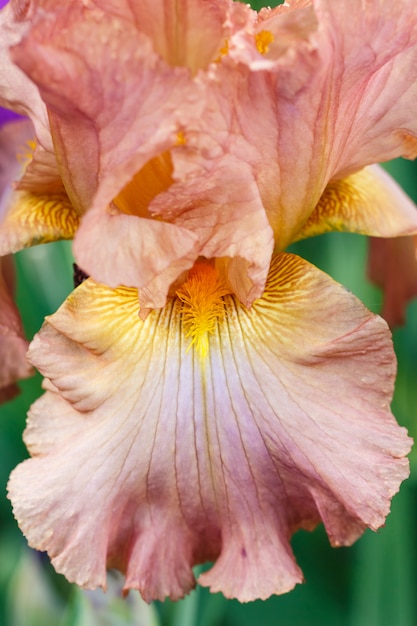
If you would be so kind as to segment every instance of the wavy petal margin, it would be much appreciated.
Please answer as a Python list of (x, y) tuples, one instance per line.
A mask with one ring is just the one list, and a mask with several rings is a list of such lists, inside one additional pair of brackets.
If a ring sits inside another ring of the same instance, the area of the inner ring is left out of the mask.
[[(288, 591), (303, 578), (292, 554), (289, 539), (297, 528), (311, 529), (322, 520), (333, 545), (349, 545), (368, 527), (379, 528), (389, 511), (390, 500), (408, 474), (407, 455), (411, 441), (395, 421), (389, 409), (395, 373), (395, 358), (388, 328), (383, 320), (369, 312), (355, 297), (323, 273), (294, 255), (282, 254), (274, 258), (265, 294), (248, 310), (233, 296), (222, 296), (215, 308), (225, 308), (208, 336), (207, 350), (201, 353), (186, 333), (185, 299), (173, 298), (161, 311), (152, 311), (143, 323), (137, 316), (137, 290), (122, 288), (112, 290), (89, 279), (81, 285), (46, 323), (31, 345), (30, 358), (45, 376), (50, 390), (32, 406), (25, 436), (33, 458), (22, 463), (11, 475), (9, 491), (17, 520), (32, 546), (49, 552), (55, 568), (86, 588), (106, 585), (106, 567), (117, 567), (126, 574), (125, 589), (138, 588), (145, 599), (180, 598), (195, 585), (192, 566), (210, 559), (216, 563), (198, 579), (201, 584), (245, 602)], [(204, 278), (195, 287), (204, 305)]]

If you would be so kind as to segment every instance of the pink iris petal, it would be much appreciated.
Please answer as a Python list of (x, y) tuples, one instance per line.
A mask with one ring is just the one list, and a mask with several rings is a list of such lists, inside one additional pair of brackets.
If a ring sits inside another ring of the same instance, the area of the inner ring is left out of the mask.
[(404, 324), (406, 305), (410, 299), (417, 297), (417, 237), (400, 237), (389, 239), (370, 238), (370, 244), (368, 270), (369, 278), (384, 290), (384, 300), (382, 315), (392, 327)]
[(28, 142), (33, 138), (33, 132), (31, 123), (27, 121), (14, 121), (0, 127), (0, 223), (3, 221), (7, 213), (9, 199), (13, 192), (13, 184), (20, 176), (23, 168), (24, 152), (29, 150)]
[[(348, 175), (369, 164), (388, 160), (400, 155), (414, 158), (417, 153), (417, 120), (414, 111), (417, 94), (417, 14), (414, 0), (404, 0), (394, 3), (370, 1), (335, 2), (331, 0), (315, 0), (311, 2), (291, 2), (271, 11), (262, 10), (257, 29), (270, 31), (275, 37), (263, 59), (270, 64), (266, 66), (259, 62), (260, 56), (253, 45), (253, 63), (242, 54), (242, 45), (230, 46), (231, 56), (247, 63), (249, 68), (247, 84), (229, 96), (235, 110), (235, 118), (241, 122), (245, 139), (252, 145), (261, 147), (266, 158), (254, 164), (259, 177), (268, 182), (261, 190), (279, 250), (286, 247), (315, 206), (328, 182)], [(283, 23), (288, 27), (287, 49), (274, 48), (275, 40), (282, 41)], [(230, 81), (224, 80), (225, 89), (230, 90)]]
[(146, 161), (175, 144), (176, 134), (189, 118), (191, 106), (195, 116), (199, 114), (200, 92), (190, 89), (189, 71), (181, 67), (170, 67), (153, 49), (152, 41), (144, 34), (133, 20), (118, 15), (119, 11), (106, 3), (103, 9), (96, 6), (87, 8), (80, 2), (64, 2), (57, 5), (49, 5), (36, 13), (30, 33), (13, 52), (13, 58), (36, 83), (49, 110), (52, 131), (64, 181), (74, 205), (86, 211), (97, 192), (97, 205), (104, 206), (119, 192), (121, 188)]
[[(203, 175), (189, 173), (185, 182), (174, 184), (164, 193), (159, 194), (150, 205), (150, 211), (155, 215), (169, 220), (197, 236), (199, 241), (198, 254), (208, 258), (228, 257), (227, 269), (231, 259), (236, 263), (240, 261), (240, 277), (234, 278), (234, 272), (225, 269), (225, 273), (232, 290), (244, 304), (249, 305), (263, 293), (273, 247), (273, 234), (267, 219), (259, 192), (259, 188), (250, 166), (233, 155), (219, 155), (212, 165), (209, 172), (204, 171)], [(194, 167), (198, 168), (202, 164), (194, 157)], [(174, 151), (174, 165), (178, 162)], [(192, 144), (189, 151), (194, 152)]]
[(15, 382), (32, 375), (33, 371), (26, 357), (28, 343), (25, 339), (19, 314), (12, 297), (13, 289), (13, 274), (12, 259), (8, 257), (0, 257), (0, 403), (9, 400), (19, 392)]
[(24, 2), (11, 1), (0, 12), (0, 54), (1, 58), (0, 71), (0, 105), (30, 117), (34, 125), (38, 137), (42, 145), (52, 151), (52, 141), (50, 133), (47, 110), (36, 86), (11, 59), (10, 47), (18, 43), (29, 27), (29, 22), (25, 19)]
[[(183, 254), (171, 255), (176, 240), (169, 241), (162, 272), (144, 285), (141, 270), (135, 283), (127, 281), (132, 254), (119, 240), (112, 240), (106, 227), (108, 206), (147, 163), (170, 151), (172, 160), (172, 189), (159, 190), (149, 211), (160, 219), (191, 230), (189, 238), (197, 237), (193, 255), (229, 257), (227, 264), (246, 272), (236, 293), (248, 304), (262, 292), (269, 265), (270, 235), (267, 220), (273, 230), (276, 251), (284, 248), (297, 237), (329, 182), (349, 175), (365, 165), (401, 155), (414, 156), (417, 126), (413, 112), (417, 81), (417, 18), (413, 0), (406, 0), (393, 4), (370, 0), (364, 9), (363, 2), (336, 3), (325, 0), (293, 2), (258, 14), (237, 3), (193, 0), (128, 3), (101, 0), (87, 6), (81, 2), (37, 0), (20, 16), (16, 31), (24, 39), (12, 49), (13, 59), (37, 85), (48, 110), (63, 181), (78, 214), (93, 208), (95, 216), (82, 222), (75, 252), (79, 263), (97, 279), (147, 289), (149, 305), (157, 306), (158, 294), (169, 293), (169, 283), (184, 270)], [(227, 189), (237, 182), (235, 162), (251, 173), (242, 189), (242, 201), (221, 203), (203, 195), (209, 180)], [(88, 249), (90, 225), (101, 217), (104, 221), (102, 247), (109, 254), (117, 247), (119, 263), (101, 263), (102, 255)], [(260, 245), (251, 247), (247, 234), (256, 222), (260, 229)], [(244, 207), (241, 223), (236, 233), (236, 209), (250, 197), (254, 201)], [(147, 263), (142, 243), (135, 257), (141, 266)], [(207, 220), (205, 210), (213, 205), (213, 221)], [(157, 252), (165, 255), (163, 240)]]
[[(326, 275), (297, 257), (284, 254), (274, 257), (265, 293), (248, 311), (234, 296), (218, 296), (215, 323), (200, 350), (187, 333), (186, 299), (172, 298), (162, 310), (152, 311), (143, 323), (137, 316), (137, 290), (123, 288), (112, 290), (87, 279), (46, 323), (30, 348), (31, 359), (45, 376), (49, 390), (32, 408), (25, 438), (33, 456), (12, 473), (9, 488), (16, 516), (32, 547), (48, 551), (56, 568), (70, 579), (87, 588), (106, 585), (106, 567), (116, 567), (126, 574), (125, 588), (138, 588), (146, 599), (180, 597), (195, 585), (192, 566), (206, 560), (216, 561), (211, 570), (199, 577), (202, 584), (244, 601), (287, 591), (303, 578), (292, 554), (288, 538), (299, 528), (311, 529), (322, 520), (333, 545), (349, 545), (369, 526), (375, 530), (383, 524), (391, 498), (407, 475), (410, 441), (389, 410), (395, 372), (395, 359), (387, 325)], [(212, 296), (206, 290), (204, 276), (193, 296), (201, 303), (195, 318), (197, 333), (204, 333), (204, 308)]]
[[(69, 203), (58, 168), (50, 129), (47, 109), (36, 86), (11, 59), (11, 47), (19, 42), (31, 25), (30, 19), (33, 13), (33, 3), (12, 1), (0, 12), (0, 52), (2, 59), (0, 66), (0, 104), (30, 117), (33, 127), (29, 126), (21, 145), (15, 146), (18, 151), (21, 164), (20, 170), (15, 175), (17, 180), (24, 173), (23, 179), (14, 183), (14, 188), (20, 190), (12, 194), (10, 189), (6, 201), (3, 197), (2, 205), (2, 223), (0, 231), (0, 253), (5, 254), (42, 241), (60, 238), (55, 229), (40, 223), (43, 218), (36, 220), (33, 215), (40, 204), (39, 199), (42, 198), (42, 203), (57, 204), (57, 196)], [(45, 230), (49, 231), (48, 236), (45, 237)], [(51, 196), (46, 200), (45, 194)], [(55, 231), (52, 237), (50, 230)]]
[[(14, 52), (15, 57), (37, 83), (47, 104), (62, 176), (74, 206), (83, 213), (90, 205), (93, 197), (97, 193), (92, 213), (83, 220), (75, 244), (75, 254), (80, 265), (99, 280), (114, 285), (122, 283), (146, 289), (147, 299), (152, 306), (163, 306), (170, 285), (184, 270), (191, 267), (199, 252), (194, 233), (169, 225), (108, 214), (107, 204), (145, 163), (176, 144), (178, 132), (192, 114), (197, 116), (201, 108), (201, 88), (190, 89), (191, 82), (187, 68), (170, 66), (152, 50), (152, 42), (133, 21), (127, 22), (121, 7), (105, 12), (96, 7), (89, 10), (77, 3), (63, 3), (53, 19), (48, 19), (48, 7), (34, 19), (31, 34)], [(91, 238), (91, 228), (95, 228), (98, 218), (101, 237)], [(158, 259), (152, 262), (154, 249), (158, 249)], [(116, 258), (112, 260), (108, 250), (116, 251)], [(130, 228), (129, 238), (125, 239), (126, 228)], [(83, 59), (79, 57), (79, 48), (83, 48)], [(99, 54), (96, 47), (105, 43)]]
[(0, 257), (0, 403), (10, 399), (19, 392), (14, 382), (32, 375), (33, 371), (26, 358), (28, 344), (24, 337), (23, 330), (18, 311), (12, 297), (13, 289), (13, 272), (12, 259), (8, 257)]
[[(12, 259), (8, 257), (0, 257), (0, 402), (8, 400), (18, 392), (15, 382), (31, 375), (33, 371), (26, 358), (27, 344), (24, 335), (19, 313), (13, 300), (14, 284), (14, 273)], [(31, 135), (31, 125), (24, 122), (14, 122), (4, 126), (0, 130), (0, 228), (3, 219), (14, 178), (19, 176), (21, 166), (16, 155), (24, 146), (25, 142)]]
[(345, 3), (335, 3), (330, 0), (317, 0), (317, 14), (327, 20), (325, 37), (334, 48), (334, 61), (332, 65), (332, 80), (329, 91), (329, 104), (340, 102), (342, 106), (331, 108), (327, 128), (334, 122), (334, 141), (328, 138), (335, 166), (334, 174), (340, 177), (365, 165), (378, 161), (385, 161), (401, 155), (413, 158), (417, 155), (417, 121), (410, 111), (417, 95), (416, 69), (417, 49), (417, 14), (415, 4), (412, 0), (405, 0), (395, 3), (369, 2), (365, 7), (361, 0)]
[(224, 46), (226, 36), (231, 34), (233, 27), (233, 21), (228, 19), (229, 15), (239, 11), (243, 18), (243, 13), (248, 13), (248, 7), (225, 0), (137, 0), (133, 3), (126, 0), (119, 0), (110, 4), (107, 0), (101, 0), (95, 3), (105, 11), (114, 13), (130, 22), (134, 22), (139, 31), (149, 37), (153, 44), (154, 49), (170, 66), (183, 66), (188, 68), (194, 73), (201, 69), (205, 70), (212, 61), (218, 57), (220, 49)]
[[(95, 208), (86, 214), (75, 237), (74, 248), (76, 258), (87, 272), (93, 271), (98, 280), (115, 287), (124, 282), (130, 286), (139, 286), (146, 295), (141, 301), (141, 307), (161, 308), (165, 303), (169, 287), (183, 271), (188, 270), (193, 264), (198, 253), (197, 238), (192, 232), (174, 225), (129, 215), (103, 213)], [(103, 245), (103, 241), (112, 242), (111, 249)], [(142, 263), (143, 258), (147, 258), (147, 264)]]

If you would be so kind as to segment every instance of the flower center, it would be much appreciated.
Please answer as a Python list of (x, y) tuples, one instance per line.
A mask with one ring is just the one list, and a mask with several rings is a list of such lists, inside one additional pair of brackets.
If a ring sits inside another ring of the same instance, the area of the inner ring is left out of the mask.
[(188, 279), (175, 294), (183, 302), (182, 315), (182, 320), (186, 335), (192, 339), (188, 350), (194, 345), (200, 357), (207, 357), (209, 344), (209, 335), (214, 334), (218, 322), (225, 318), (225, 305), (222, 297), (231, 292), (220, 278), (217, 270), (209, 264), (197, 262), (190, 272)]

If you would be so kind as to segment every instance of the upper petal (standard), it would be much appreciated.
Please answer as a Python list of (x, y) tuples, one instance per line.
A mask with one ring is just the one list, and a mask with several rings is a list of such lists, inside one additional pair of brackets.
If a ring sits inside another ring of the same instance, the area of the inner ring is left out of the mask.
[[(269, 220), (274, 231), (277, 250), (282, 250), (292, 241), (317, 204), (328, 183), (348, 176), (368, 165), (401, 156), (413, 158), (417, 152), (417, 125), (414, 107), (417, 95), (417, 15), (414, 0), (405, 0), (394, 3), (376, 0), (345, 2), (315, 0), (311, 2), (291, 2), (275, 9), (262, 11), (256, 28), (265, 30), (287, 45), (274, 48), (273, 42), (263, 57), (265, 61), (247, 59), (241, 51), (240, 38), (235, 50), (231, 39), (231, 56), (247, 64), (248, 78), (246, 86), (228, 98), (238, 120), (242, 120), (243, 136), (252, 146), (261, 146), (264, 158), (254, 163)], [(287, 27), (289, 37), (282, 39), (282, 31)], [(230, 83), (223, 81), (224, 89), (230, 91)], [(263, 108), (262, 120), (256, 108)]]

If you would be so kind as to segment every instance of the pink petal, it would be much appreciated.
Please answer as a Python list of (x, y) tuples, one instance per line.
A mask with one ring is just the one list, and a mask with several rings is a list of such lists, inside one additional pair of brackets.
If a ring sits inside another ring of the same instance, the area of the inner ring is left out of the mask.
[(417, 207), (389, 174), (378, 165), (373, 165), (345, 178), (329, 183), (321, 197), (318, 204), (301, 231), (297, 234), (297, 239), (314, 236), (331, 231), (344, 231), (383, 237), (394, 237), (410, 233), (417, 232)]
[[(249, 303), (261, 293), (269, 263), (270, 232), (267, 223), (272, 227), (276, 250), (282, 250), (296, 238), (328, 185), (370, 164), (402, 154), (412, 157), (416, 152), (417, 123), (413, 112), (417, 86), (417, 17), (413, 0), (393, 4), (370, 0), (365, 9), (361, 0), (341, 4), (323, 0), (293, 2), (258, 14), (235, 3), (183, 0), (177, 14), (170, 0), (153, 3), (97, 2), (87, 7), (83, 3), (39, 1), (31, 6), (31, 27), (13, 51), (13, 58), (38, 86), (48, 109), (63, 180), (71, 201), (80, 214), (91, 207), (105, 220), (107, 207), (146, 164), (167, 151), (173, 155), (175, 189), (167, 189), (168, 206), (163, 207), (162, 196), (149, 209), (163, 219), (182, 227), (185, 221), (199, 241), (193, 253), (225, 259), (225, 266), (244, 268), (240, 285), (234, 288), (243, 302)], [(227, 205), (211, 198), (236, 184), (238, 167), (228, 165), (233, 162), (251, 174), (241, 197), (253, 200), (245, 206), (239, 232), (234, 228), (238, 202)], [(183, 262), (154, 278), (158, 284), (144, 286), (141, 280), (133, 284), (148, 291), (147, 301), (151, 304), (171, 286), (166, 282), (178, 277), (184, 266)], [(119, 275), (123, 264), (127, 268), (132, 256), (119, 245), (115, 272), (108, 262), (109, 284), (132, 283)], [(78, 236), (78, 260), (82, 266), (82, 253), (94, 261), (89, 270), (97, 280), (101, 270), (90, 251), (79, 252), (88, 234)], [(252, 228), (259, 230), (259, 241), (252, 248), (247, 233)], [(212, 205), (214, 209), (211, 224), (203, 211)], [(110, 237), (102, 242), (106, 251), (114, 244)], [(231, 282), (237, 284), (236, 271), (229, 271)], [(197, 36), (201, 37), (197, 54), (193, 52)], [(180, 135), (186, 137), (185, 145), (178, 145)], [(206, 188), (215, 183), (221, 190)], [(195, 194), (201, 188), (207, 196)], [(167, 267), (169, 255), (162, 264)]]
[(12, 297), (12, 277), (13, 271), (11, 257), (0, 257), (0, 402), (8, 400), (18, 393), (18, 388), (13, 384), (18, 380), (32, 376), (33, 370), (26, 358), (28, 344), (25, 339), (19, 314)]
[[(234, 10), (234, 4), (226, 0), (145, 0), (137, 0), (133, 3), (119, 0), (111, 8), (112, 12), (136, 25), (139, 30), (151, 39), (154, 50), (172, 66), (186, 66), (195, 74), (199, 69), (204, 69), (217, 58), (231, 27), (227, 20), (230, 12)], [(95, 3), (105, 11), (109, 11), (109, 4), (108, 0)]]
[[(188, 118), (191, 106), (194, 116), (200, 113), (201, 88), (190, 89), (191, 81), (188, 69), (170, 66), (152, 50), (152, 43), (133, 21), (129, 22), (123, 16), (123, 5), (113, 10), (87, 9), (76, 2), (61, 6), (51, 20), (48, 16), (51, 6), (36, 16), (30, 34), (14, 51), (15, 58), (37, 83), (50, 111), (51, 123), (62, 176), (73, 205), (82, 212), (89, 208), (94, 196), (93, 214), (83, 220), (75, 244), (76, 258), (81, 267), (96, 278), (114, 286), (121, 283), (136, 286), (146, 290), (146, 300), (155, 306), (164, 301), (170, 285), (183, 270), (190, 268), (198, 254), (195, 234), (171, 226), (124, 218), (110, 220), (106, 206), (145, 164), (165, 150), (176, 145), (178, 132)], [(95, 226), (101, 218), (100, 238), (94, 237), (95, 244), (91, 243), (91, 225)], [(119, 242), (118, 235), (124, 236), (128, 223), (132, 226), (128, 240)], [(159, 248), (159, 259), (154, 256), (151, 241)], [(117, 249), (117, 259), (108, 258), (108, 251)], [(109, 222), (119, 225), (114, 231), (108, 228)], [(79, 56), (80, 46), (83, 50), (82, 62)], [(134, 242), (134, 233), (140, 237)], [(154, 275), (156, 266), (160, 275)], [(157, 235), (163, 238), (155, 242)]]
[(175, 144), (177, 133), (185, 123), (191, 106), (197, 116), (199, 112), (199, 93), (190, 91), (190, 79), (188, 69), (170, 66), (154, 52), (151, 40), (140, 30), (135, 22), (119, 15), (120, 10), (109, 5), (102, 9), (96, 6), (86, 7), (77, 2), (66, 2), (59, 5), (50, 4), (37, 12), (29, 34), (13, 52), (13, 58), (38, 86), (41, 94), (48, 107), (55, 147), (62, 167), (62, 178), (76, 208), (86, 210), (96, 193), (96, 205), (102, 207), (112, 199), (146, 161)]
[(414, 0), (393, 3), (370, 0), (365, 4), (359, 0), (348, 2), (335, 2), (331, 0), (315, 0), (310, 7), (306, 2), (292, 2), (276, 9), (262, 11), (257, 28), (271, 33), (274, 39), (264, 57), (256, 51), (248, 57), (248, 48), (243, 47), (240, 32), (230, 42), (231, 56), (248, 64), (247, 78), (239, 80), (233, 66), (220, 83), (233, 112), (232, 119), (238, 121), (243, 139), (242, 159), (251, 161), (256, 172), (268, 217), (274, 231), (277, 249), (283, 249), (294, 239), (297, 231), (312, 212), (329, 181), (345, 177), (369, 164), (384, 161), (402, 155), (413, 158), (417, 153), (417, 120), (414, 111), (417, 94), (417, 14)]
[(47, 110), (36, 86), (13, 62), (10, 56), (9, 48), (18, 43), (29, 27), (29, 23), (22, 4), (17, 1), (10, 0), (6, 6), (0, 11), (0, 54), (2, 61), (0, 65), (0, 106), (13, 109), (17, 112), (30, 117), (34, 125), (40, 144), (52, 151), (52, 141), (49, 129)]
[[(202, 167), (202, 173), (189, 171), (184, 182), (174, 184), (164, 193), (159, 194), (150, 205), (149, 209), (152, 213), (186, 229), (198, 237), (198, 254), (207, 258), (228, 258), (225, 271), (232, 290), (244, 304), (249, 305), (263, 293), (273, 249), (273, 234), (268, 222), (257, 183), (250, 166), (232, 155), (221, 155), (211, 163), (211, 172)], [(181, 179), (180, 173), (184, 165), (184, 155), (174, 151), (173, 158), (177, 168), (174, 175)], [(198, 168), (200, 163), (191, 144), (190, 151), (194, 156), (194, 169)], [(235, 278), (236, 272), (231, 271), (231, 262), (239, 265), (240, 270)]]
[[(36, 86), (11, 59), (12, 54), (10, 48), (19, 43), (29, 29), (33, 18), (35, 3), (10, 1), (0, 14), (0, 36), (2, 59), (0, 71), (0, 104), (13, 109), (29, 117), (33, 125), (21, 123), (22, 131), (21, 145), (11, 144), (19, 153), (22, 162), (15, 178), (20, 178), (24, 172), (23, 178), (16, 187), (25, 193), (17, 193), (7, 200), (7, 208), (17, 215), (9, 216), (9, 222), (14, 222), (12, 226), (3, 224), (3, 231), (1, 235), (1, 253), (13, 252), (25, 246), (60, 238), (57, 228), (48, 224), (43, 224), (43, 216), (39, 214), (40, 206), (44, 207), (48, 202), (45, 196), (50, 194), (49, 203), (55, 207), (62, 206), (64, 213), (70, 210), (70, 204), (59, 172), (50, 129), (47, 109)], [(28, 215), (36, 213), (34, 228), (30, 233), (32, 217)], [(29, 149), (29, 139), (31, 144), (36, 144), (36, 148)], [(54, 221), (65, 221), (54, 215)], [(67, 237), (70, 229), (65, 228)], [(3, 132), (9, 132), (6, 127)]]
[[(20, 379), (30, 376), (33, 372), (31, 367), (26, 358), (27, 343), (25, 339), (19, 314), (13, 300), (14, 284), (14, 271), (11, 257), (0, 257), (0, 403), (8, 400), (18, 393), (18, 388), (14, 383)], [(0, 129), (0, 241), (1, 237), (2, 222), (6, 209), (13, 179), (18, 176), (21, 166), (16, 156), (20, 148), (31, 135), (31, 124), (17, 122), (8, 124)]]
[[(162, 311), (152, 311), (143, 323), (137, 316), (137, 291), (124, 288), (113, 290), (87, 279), (46, 323), (30, 348), (31, 359), (52, 384), (46, 395), (32, 406), (26, 438), (34, 457), (20, 465), (12, 474), (9, 487), (16, 517), (32, 546), (49, 552), (56, 569), (84, 587), (105, 586), (106, 566), (120, 568), (126, 575), (125, 588), (138, 588), (146, 599), (182, 596), (194, 586), (193, 564), (215, 559), (213, 568), (199, 577), (202, 584), (244, 601), (287, 591), (303, 579), (288, 542), (293, 532), (300, 527), (311, 529), (322, 519), (333, 546), (351, 544), (368, 525), (375, 530), (383, 524), (391, 498), (408, 472), (407, 454), (411, 441), (396, 423), (389, 409), (395, 373), (395, 359), (387, 325), (326, 275), (295, 256), (282, 254), (274, 258), (265, 294), (249, 311), (233, 296), (216, 296), (205, 277), (215, 270), (198, 264), (181, 290), (195, 295), (172, 298)], [(207, 351), (192, 343), (188, 332), (192, 304), (201, 313), (191, 313), (199, 333), (205, 333), (206, 314), (216, 310), (214, 324), (203, 338)]]
[[(317, 29), (317, 18), (310, 0), (291, 0), (272, 9), (263, 7), (258, 14), (254, 13), (252, 24), (247, 24), (245, 28), (236, 29), (229, 42), (229, 53), (232, 58), (244, 63), (249, 66), (251, 70), (275, 70), (280, 63), (280, 59), (289, 53), (293, 54), (297, 47), (306, 43)], [(262, 38), (267, 33), (266, 44), (262, 45)]]
[[(381, 3), (377, 0), (369, 0), (365, 6), (361, 0), (346, 2), (333, 2), (329, 0), (314, 0), (310, 2), (292, 2), (272, 10), (263, 10), (258, 28), (273, 30), (288, 22), (289, 32), (298, 34), (288, 43), (287, 58), (279, 59), (277, 72), (287, 73), (291, 70), (292, 88), (297, 77), (301, 75), (305, 80), (302, 93), (295, 93), (290, 102), (283, 102), (283, 113), (286, 107), (296, 105), (291, 110), (301, 130), (308, 116), (313, 123), (307, 124), (313, 133), (313, 148), (318, 156), (326, 156), (333, 176), (344, 176), (368, 164), (391, 159), (400, 154), (414, 158), (417, 148), (417, 125), (411, 109), (416, 96), (417, 18), (414, 0), (405, 0), (395, 3)], [(306, 98), (312, 90), (316, 95), (309, 107)], [(296, 22), (305, 23), (302, 29), (294, 30)], [(273, 58), (273, 44), (266, 58)], [(317, 145), (325, 139), (325, 145)], [(283, 83), (281, 89), (289, 88)], [(316, 25), (312, 14), (314, 10)]]
[(381, 3), (377, 0), (373, 0), (364, 6), (361, 0), (346, 3), (318, 0), (316, 4), (319, 20), (326, 21), (325, 37), (333, 49), (334, 58), (331, 84), (328, 92), (329, 104), (336, 104), (336, 99), (341, 103), (334, 114), (332, 109), (326, 126), (330, 131), (330, 123), (334, 122), (334, 137), (335, 143), (331, 142), (333, 155), (338, 161), (335, 174), (341, 176), (364, 165), (378, 161), (385, 161), (401, 155), (413, 158), (417, 155), (417, 122), (412, 110), (417, 94), (417, 45), (417, 14), (414, 0), (404, 0), (394, 3)]
[(164, 305), (170, 284), (184, 271), (192, 266), (198, 253), (196, 236), (191, 232), (167, 223), (118, 213), (113, 214), (92, 209), (84, 217), (74, 242), (74, 252), (78, 261), (87, 273), (93, 273), (97, 280), (116, 287), (122, 283), (142, 288), (148, 294), (140, 304), (144, 307), (158, 308)]
[(370, 279), (384, 290), (384, 301), (382, 315), (392, 327), (404, 324), (406, 306), (409, 300), (417, 296), (417, 237), (401, 237), (390, 239), (384, 239), (370, 238), (368, 272)]
[[(47, 111), (36, 87), (9, 58), (8, 46), (17, 42), (29, 26), (23, 8), (16, 2), (10, 2), (0, 14), (0, 39), (3, 50), (3, 58), (0, 70), (0, 103), (29, 116), (33, 124), (28, 121), (8, 124), (1, 129), (3, 171), (10, 177), (7, 183), (7, 192), (3, 194), (0, 210), (0, 254), (6, 254), (34, 244), (58, 239), (71, 237), (78, 222), (78, 217), (71, 205), (60, 176), (50, 133)], [(8, 173), (14, 165), (13, 175)]]
[(15, 121), (4, 125), (0, 129), (0, 224), (4, 219), (6, 213), (14, 181), (20, 177), (22, 170), (21, 156), (24, 152), (29, 150), (28, 141), (33, 139), (33, 129), (30, 122), (23, 121)]

